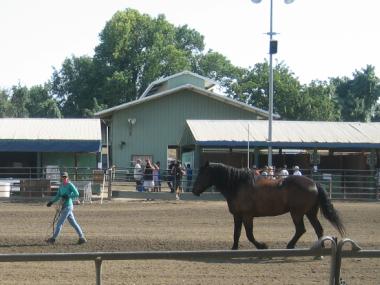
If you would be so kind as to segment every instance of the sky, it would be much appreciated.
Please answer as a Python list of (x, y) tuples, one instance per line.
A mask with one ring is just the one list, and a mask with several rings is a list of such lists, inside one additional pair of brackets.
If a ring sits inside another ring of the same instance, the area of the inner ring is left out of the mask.
[[(205, 37), (206, 50), (211, 49), (225, 55), (235, 66), (250, 67), (268, 58), (269, 40), (268, 36), (270, 19), (270, 0), (263, 0), (257, 5), (248, 0), (88, 0), (0, 0), (0, 88), (9, 88), (14, 85), (21, 84), (29, 87), (47, 82), (50, 78), (54, 67), (59, 70), (65, 58), (84, 55), (93, 56), (95, 47), (99, 44), (99, 34), (106, 24), (117, 11), (132, 8), (156, 18), (158, 14), (164, 14), (169, 22), (177, 26), (186, 24), (200, 33)], [(283, 61), (303, 84), (307, 84), (312, 80), (326, 80), (330, 77), (345, 76), (352, 77), (353, 71), (364, 69), (368, 63), (376, 67), (376, 75), (380, 78), (380, 18), (377, 13), (380, 9), (380, 1), (374, 0), (296, 0), (291, 4), (285, 4), (283, 0), (273, 0), (273, 31), (279, 33), (274, 37), (278, 42), (278, 52), (273, 59), (277, 61)]]

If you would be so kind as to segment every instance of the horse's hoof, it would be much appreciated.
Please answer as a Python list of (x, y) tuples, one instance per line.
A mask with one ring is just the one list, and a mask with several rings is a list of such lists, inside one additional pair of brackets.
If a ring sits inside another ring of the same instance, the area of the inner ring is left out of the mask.
[(264, 243), (260, 244), (258, 244), (257, 248), (260, 249), (268, 249), (268, 246)]
[(238, 246), (234, 246), (230, 249), (233, 250), (237, 250), (238, 248)]
[(316, 256), (315, 255), (314, 260), (323, 260), (324, 257), (322, 256)]

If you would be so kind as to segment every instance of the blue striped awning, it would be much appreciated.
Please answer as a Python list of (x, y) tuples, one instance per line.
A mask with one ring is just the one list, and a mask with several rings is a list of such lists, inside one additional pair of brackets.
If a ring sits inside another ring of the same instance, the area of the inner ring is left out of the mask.
[(84, 141), (58, 140), (0, 140), (0, 152), (99, 152), (101, 141), (90, 141), (92, 140)]

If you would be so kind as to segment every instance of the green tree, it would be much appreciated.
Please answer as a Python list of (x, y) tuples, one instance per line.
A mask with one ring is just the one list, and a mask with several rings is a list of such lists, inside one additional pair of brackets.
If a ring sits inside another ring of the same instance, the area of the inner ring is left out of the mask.
[(60, 70), (54, 70), (51, 81), (52, 91), (58, 103), (59, 109), (64, 117), (80, 117), (84, 116), (86, 110), (90, 110), (95, 107), (93, 98), (100, 96), (100, 87), (104, 80), (102, 76), (99, 76), (99, 72), (94, 64), (93, 59), (87, 56), (77, 57), (73, 56), (70, 58), (66, 58)]
[[(284, 63), (279, 63), (274, 66), (274, 73), (273, 108), (274, 112), (280, 115), (284, 119), (300, 119), (300, 113), (302, 109), (302, 98), (300, 94), (301, 85), (298, 80), (288, 68)], [(247, 69), (239, 80), (231, 85), (231, 89), (233, 98), (259, 108), (266, 110), (268, 110), (269, 102), (269, 69), (268, 62), (266, 61), (263, 63), (256, 63), (253, 68)]]
[(10, 102), (11, 106), (10, 107), (10, 113), (11, 117), (20, 118), (25, 118), (29, 117), (29, 112), (27, 106), (30, 100), (29, 95), (28, 88), (25, 86), (21, 86), (19, 83), (17, 86), (13, 86), (12, 88)]
[[(274, 113), (279, 114), (283, 120), (335, 120), (339, 119), (339, 111), (336, 104), (332, 98), (333, 88), (325, 82), (315, 81), (311, 82), (310, 85), (301, 85), (296, 77), (284, 63), (276, 63), (273, 69), (274, 75), (273, 106)], [(245, 70), (240, 78), (231, 84), (230, 91), (231, 96), (236, 99), (265, 110), (268, 110), (269, 104), (269, 66), (267, 60), (263, 63), (257, 63), (253, 68)]]
[(186, 69), (190, 69), (193, 57), (201, 52), (204, 48), (203, 37), (197, 32), (185, 26), (176, 27), (168, 22), (163, 15), (153, 18), (145, 14), (140, 14), (137, 10), (128, 9), (116, 13), (100, 33), (100, 43), (95, 49), (95, 60), (104, 72), (105, 82), (103, 90), (104, 98), (98, 102), (111, 106), (137, 99), (151, 82), (163, 76), (168, 76)]
[(303, 104), (302, 120), (335, 121), (340, 121), (340, 113), (339, 108), (337, 104), (334, 100), (334, 87), (330, 84), (324, 81), (315, 80), (308, 85), (303, 86), (301, 90), (301, 96)]
[(371, 121), (376, 122), (380, 122), (380, 105), (378, 102), (375, 107), (374, 115), (373, 116)]
[(380, 95), (380, 81), (375, 72), (375, 67), (368, 65), (360, 71), (356, 70), (353, 74), (352, 80), (346, 77), (340, 78), (334, 78), (330, 80), (336, 87), (336, 97), (341, 111), (342, 121), (370, 121), (374, 114), (376, 105)]
[(106, 106), (98, 103), (98, 100), (95, 98), (93, 98), (93, 105), (91, 109), (85, 108), (84, 111), (84, 117), (94, 117), (94, 115), (95, 113), (100, 111), (106, 109)]
[(50, 86), (45, 83), (45, 86), (40, 85), (32, 86), (29, 90), (29, 97), (30, 99), (26, 105), (27, 109), (28, 109), (29, 117), (36, 118), (61, 118), (61, 113), (58, 107), (57, 101), (50, 95)]
[(7, 91), (5, 90), (0, 90), (0, 118), (9, 117), (10, 115), (10, 107), (11, 107), (9, 95)]
[(218, 82), (223, 89), (228, 94), (232, 96), (234, 91), (231, 90), (231, 85), (239, 79), (241, 78), (244, 73), (244, 69), (235, 66), (223, 55), (210, 49), (207, 53), (194, 56), (192, 66), (192, 71), (196, 73), (212, 79)]

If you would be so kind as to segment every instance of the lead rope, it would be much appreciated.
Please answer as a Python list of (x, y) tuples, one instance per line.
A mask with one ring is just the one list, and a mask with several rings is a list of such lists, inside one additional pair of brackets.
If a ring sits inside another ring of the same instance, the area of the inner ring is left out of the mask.
[[(45, 238), (45, 240), (53, 236), (55, 230), (56, 222), (57, 222), (63, 207), (63, 203), (62, 202), (60, 203), (55, 205), (55, 214), (52, 221), (49, 225), (46, 231)], [(51, 236), (48, 236), (48, 232), (50, 227), (52, 228), (52, 232)]]

